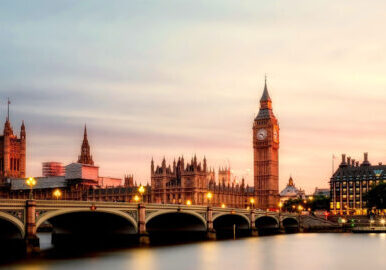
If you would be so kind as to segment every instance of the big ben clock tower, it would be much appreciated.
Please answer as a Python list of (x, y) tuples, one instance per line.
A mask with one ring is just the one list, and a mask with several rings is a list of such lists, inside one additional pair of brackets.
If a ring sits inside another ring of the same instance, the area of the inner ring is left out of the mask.
[(256, 207), (262, 209), (273, 208), (277, 208), (279, 198), (278, 183), (278, 174), (279, 170), (278, 165), (279, 135), (279, 127), (278, 122), (272, 111), (272, 102), (268, 92), (266, 78), (263, 94), (260, 100), (260, 108), (258, 114), (254, 120), (253, 127), (253, 138), (254, 160), (254, 190), (256, 198)]

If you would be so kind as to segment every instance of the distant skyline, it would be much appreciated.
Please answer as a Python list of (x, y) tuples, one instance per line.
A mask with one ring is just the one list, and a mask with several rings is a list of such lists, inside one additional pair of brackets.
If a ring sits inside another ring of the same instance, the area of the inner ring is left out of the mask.
[(258, 111), (264, 84), (264, 74), (268, 75), (268, 88), (280, 126), (280, 189), (284, 188), (291, 174), (297, 187), (304, 188), (308, 194), (316, 187), (327, 187), (331, 172), (332, 154), (336, 155), (335, 167), (339, 165), (341, 152), (362, 162), (364, 152), (368, 152), (371, 163), (386, 162), (386, 75), (386, 37), (384, 33), (386, 1), (376, 0), (370, 3), (358, 0), (330, 1), (171, 1), (32, 1), (3, 2), (0, 11), (0, 119), (3, 126), (6, 115), (7, 97), (11, 99), (10, 116), (14, 132), (19, 133), (21, 121), (25, 121), (27, 133), (27, 175), (41, 175), (41, 163), (46, 161), (75, 162), (80, 152), (84, 124), (87, 124), (88, 136), (94, 161), (100, 167), (100, 175), (121, 177), (125, 174), (134, 174), (135, 180), (144, 183), (150, 180), (150, 163), (152, 156), (159, 165), (164, 155), (169, 163), (182, 154), (188, 161), (195, 153), (200, 160), (206, 155), (209, 167), (230, 166), (240, 180), (243, 175), (249, 185), (253, 185), (252, 122)]

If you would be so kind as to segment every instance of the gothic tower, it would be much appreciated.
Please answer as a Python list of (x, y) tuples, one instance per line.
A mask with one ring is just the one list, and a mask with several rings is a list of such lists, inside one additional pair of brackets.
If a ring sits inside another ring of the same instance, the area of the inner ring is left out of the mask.
[(85, 124), (84, 131), (84, 136), (81, 148), (81, 154), (78, 159), (78, 163), (86, 164), (90, 165), (94, 165), (94, 164), (90, 151), (90, 147), (88, 142), (86, 125)]
[(8, 112), (4, 126), (3, 134), (0, 138), (0, 185), (8, 178), (21, 178), (25, 177), (26, 169), (26, 132), (24, 122), (22, 123), (20, 133), (19, 139), (16, 134), (14, 134), (11, 124), (9, 114), (9, 109), (10, 101), (8, 101)]
[(254, 121), (253, 126), (253, 138), (254, 160), (254, 187), (256, 199), (256, 207), (262, 209), (273, 208), (277, 208), (278, 200), (278, 173), (279, 175), (278, 164), (279, 136), (279, 127), (278, 122), (272, 111), (272, 102), (268, 92), (266, 78), (263, 94), (260, 100), (260, 107), (259, 112)]

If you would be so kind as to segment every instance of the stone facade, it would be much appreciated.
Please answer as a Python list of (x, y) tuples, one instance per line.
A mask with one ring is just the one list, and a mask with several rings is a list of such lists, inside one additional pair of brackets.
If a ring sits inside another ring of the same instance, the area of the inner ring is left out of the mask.
[(366, 201), (363, 197), (372, 187), (382, 182), (386, 181), (386, 166), (381, 163), (372, 166), (368, 159), (368, 154), (364, 152), (364, 159), (361, 164), (348, 156), (347, 160), (345, 154), (342, 155), (342, 160), (339, 166), (331, 178), (330, 183), (331, 201), (330, 209), (333, 214), (357, 214), (359, 215), (366, 214)]
[(299, 198), (303, 199), (307, 196), (305, 196), (305, 191), (296, 187), (293, 180), (292, 176), (291, 176), (287, 185), (280, 193), (280, 201), (283, 202), (284, 202), (290, 199), (295, 199)]
[(266, 82), (265, 83), (264, 91), (260, 101), (260, 110), (253, 123), (253, 138), (254, 160), (254, 187), (255, 195), (257, 199), (256, 203), (258, 208), (264, 209), (271, 208), (277, 208), (279, 197), (278, 193), (279, 171), (279, 125), (277, 120), (272, 111), (272, 102), (269, 95)]
[(13, 133), (13, 129), (8, 116), (5, 123), (4, 127), (4, 131), (2, 136), (0, 136), (0, 184), (4, 184), (6, 179), (10, 178), (25, 177), (26, 167), (26, 132), (24, 122), (22, 123), (20, 131), (20, 137), (18, 137)]
[[(200, 163), (195, 155), (189, 162), (185, 162), (184, 157), (180, 157), (168, 166), (164, 158), (159, 166), (155, 167), (154, 160), (151, 161), (151, 185), (146, 190), (146, 201), (150, 203), (207, 205), (245, 208), (250, 207), (264, 209), (277, 209), (279, 196), (278, 191), (278, 169), (279, 129), (278, 122), (272, 111), (272, 102), (265, 82), (264, 90), (260, 102), (260, 110), (253, 124), (254, 179), (254, 188), (244, 184), (244, 179), (238, 184), (232, 178), (230, 168), (226, 167), (218, 169), (218, 182), (214, 170), (208, 168), (206, 157)], [(87, 200), (91, 199), (106, 200), (132, 201), (135, 195), (138, 195), (137, 186), (133, 180), (133, 176), (126, 176), (124, 182), (114, 178), (101, 178), (98, 174), (98, 167), (94, 165), (87, 136), (87, 130), (85, 125), (81, 152), (76, 163), (71, 164), (66, 167), (66, 176), (62, 178), (66, 187), (52, 185), (48, 188), (36, 190), (35, 194), (36, 198), (47, 199), (52, 198), (52, 191), (56, 188), (63, 188), (63, 199)], [(25, 129), (23, 123), (20, 139), (14, 137), (7, 118), (5, 129), (5, 136), (11, 137), (20, 142), (19, 150), (20, 164), (20, 173), (11, 175), (8, 169), (4, 174), (15, 177), (24, 177), (25, 171)], [(15, 198), (25, 198), (28, 194), (28, 189), (16, 190), (4, 190), (0, 190), (2, 197)], [(111, 184), (124, 185), (124, 188), (102, 188)], [(2, 148), (7, 150), (2, 153), (9, 153), (9, 148)]]

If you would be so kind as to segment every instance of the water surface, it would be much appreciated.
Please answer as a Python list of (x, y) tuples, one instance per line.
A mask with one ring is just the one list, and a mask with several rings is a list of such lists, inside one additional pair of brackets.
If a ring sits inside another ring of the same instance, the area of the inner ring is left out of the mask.
[[(35, 270), (46, 269), (126, 269), (145, 270), (149, 269), (162, 270), (172, 270), (176, 269), (189, 270), (199, 269), (204, 270), (231, 269), (292, 270), (299, 269), (316, 270), (337, 269), (341, 270), (350, 269), (386, 269), (386, 234), (314, 234), (302, 234), (282, 235), (248, 238), (237, 240), (202, 242), (190, 244), (144, 248), (133, 248), (115, 251), (89, 254), (83, 257), (67, 259), (44, 258), (26, 261), (10, 265), (0, 266), (0, 269), (31, 269)], [(43, 237), (42, 247), (48, 248), (49, 244), (43, 242), (48, 240)]]

